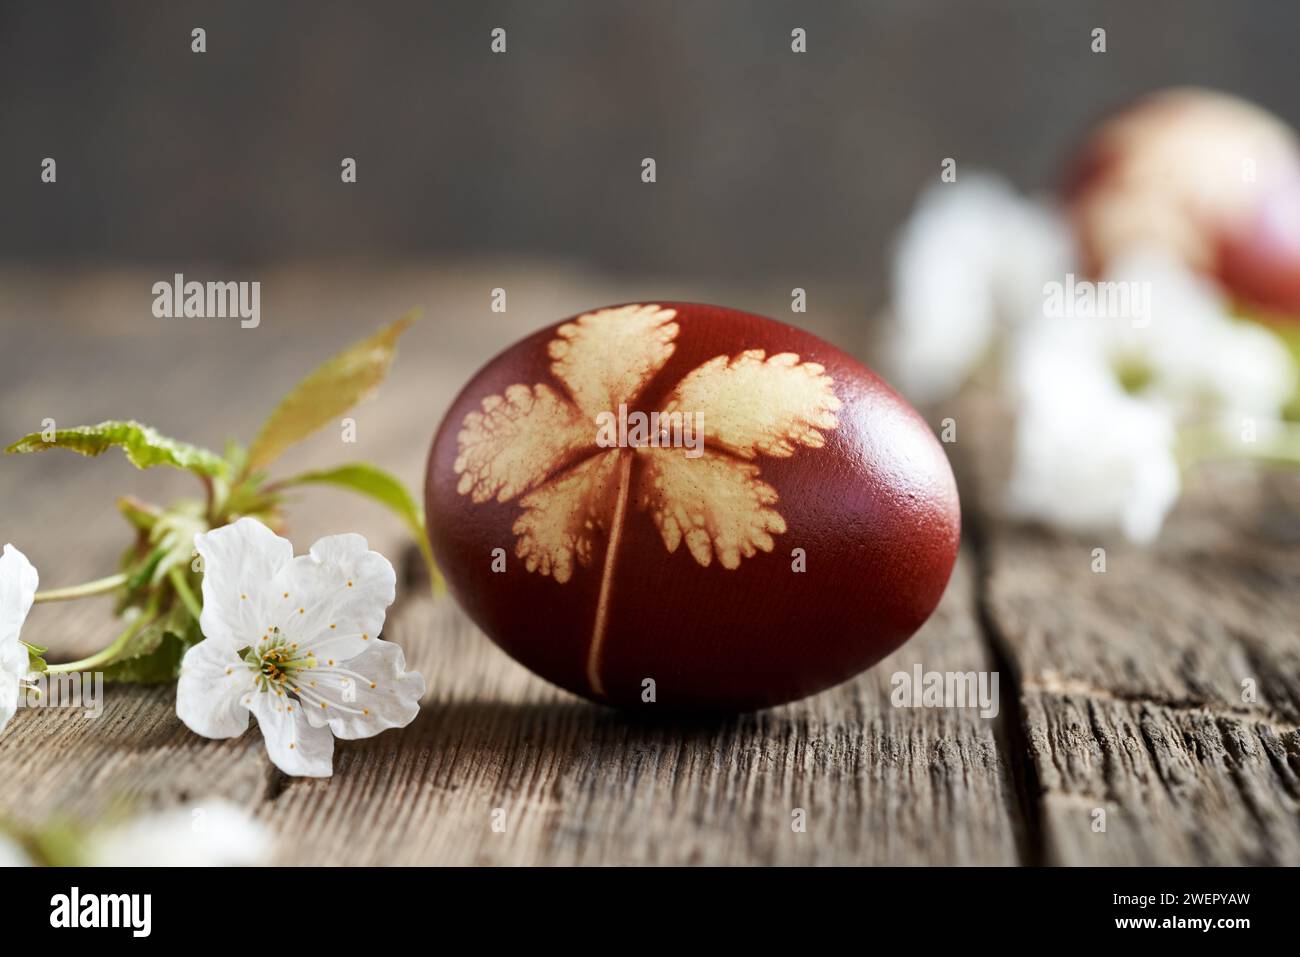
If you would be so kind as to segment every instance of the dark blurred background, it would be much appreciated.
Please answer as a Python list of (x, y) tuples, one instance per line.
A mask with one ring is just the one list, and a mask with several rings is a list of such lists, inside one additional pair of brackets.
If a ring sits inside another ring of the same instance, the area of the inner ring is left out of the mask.
[[(889, 237), (946, 155), (966, 168), (992, 167), (1029, 189), (1051, 186), (1068, 143), (1097, 114), (1146, 89), (1191, 82), (1237, 92), (1300, 124), (1295, 48), (1300, 8), (1293, 0), (1134, 2), (787, 2), (281, 2), (6, 2), (0, 7), (1, 259), (64, 266), (99, 261), (277, 263), (307, 260), (387, 261), (487, 255), (572, 260), (601, 272), (744, 278), (827, 277), (847, 281), (878, 274)], [(57, 189), (40, 183), (39, 164), (46, 155), (58, 159)], [(340, 183), (340, 159), (358, 159), (358, 184)], [(639, 163), (648, 155), (658, 163), (658, 183), (642, 184)], [(507, 29), (508, 53), (489, 52), (492, 28)], [(207, 53), (190, 53), (190, 30), (207, 29)], [(1090, 52), (1092, 28), (1107, 29), (1107, 53)], [(794, 27), (807, 30), (807, 54), (790, 52)]]

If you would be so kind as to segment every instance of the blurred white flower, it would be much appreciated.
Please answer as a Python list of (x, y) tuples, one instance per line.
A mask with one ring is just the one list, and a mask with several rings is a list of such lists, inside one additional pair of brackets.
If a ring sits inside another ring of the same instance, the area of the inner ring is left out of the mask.
[(136, 817), (122, 824), (92, 834), (86, 839), (82, 852), (82, 862), (88, 866), (132, 867), (253, 866), (266, 863), (272, 846), (271, 837), (266, 827), (252, 819), (248, 812), (225, 800), (212, 799), (203, 802)]
[(401, 648), (378, 637), (395, 593), (395, 574), (391, 564), (359, 535), (336, 535), (316, 541), (307, 555), (294, 558), (292, 544), (251, 517), (194, 537), (203, 562), (201, 629), (205, 638), (186, 653), (178, 683), (176, 713), (190, 729), (208, 738), (234, 738), (246, 730), (250, 711), (258, 720), (271, 761), (288, 775), (330, 777), (335, 736), (347, 739), (370, 737), (388, 728), (403, 727), (416, 717), (426, 684), (418, 673), (407, 671)]
[[(1173, 420), (1162, 405), (1129, 397), (1086, 358), (1072, 367), (1068, 360), (1037, 364), (1033, 375), (1042, 379), (1028, 382), (1035, 399), (1022, 404), (1016, 426), (1012, 473), (1005, 496), (1010, 513), (1075, 532), (1097, 532), (1118, 528), (1130, 541), (1153, 541), (1180, 492), (1180, 473), (1174, 450), (1175, 432)], [(1057, 374), (1054, 388), (1040, 387), (1054, 370)]]
[[(888, 317), (889, 377), (915, 402), (933, 402), (953, 393), (995, 352), (1017, 415), (1008, 506), (1014, 513), (1078, 532), (1117, 528), (1134, 541), (1151, 541), (1178, 496), (1181, 464), (1222, 455), (1260, 458), (1263, 445), (1286, 430), (1281, 415), (1297, 389), (1297, 365), (1284, 342), (1267, 328), (1236, 318), (1206, 249), (1189, 249), (1179, 239), (1222, 242), (1209, 220), (1235, 212), (1252, 190), (1222, 186), (1227, 160), (1241, 155), (1240, 144), (1214, 141), (1214, 129), (1234, 130), (1295, 166), (1289, 133), (1279, 140), (1280, 124), (1224, 98), (1180, 93), (1163, 99), (1158, 109), (1108, 127), (1109, 146), (1098, 151), (1071, 195), (1073, 219), (1069, 224), (1055, 208), (1020, 197), (1002, 180), (980, 173), (927, 189), (899, 236), (892, 264), (893, 298)], [(1202, 150), (1199, 165), (1170, 174), (1168, 160), (1190, 145)], [(1089, 241), (1087, 262), (1073, 239), (1076, 226)], [(1106, 267), (1101, 277), (1089, 277), (1089, 262)], [(1116, 145), (1127, 147), (1127, 158), (1111, 155)]]
[(0, 731), (4, 728), (16, 712), (24, 680), (28, 676), (30, 660), (28, 650), (20, 641), (20, 634), (33, 602), (38, 586), (38, 573), (22, 552), (7, 543), (0, 557)]
[(1225, 434), (1240, 435), (1246, 419), (1261, 437), (1267, 435), (1296, 384), (1296, 372), (1284, 345), (1266, 330), (1232, 318), (1216, 287), (1166, 255), (1136, 251), (1124, 257), (1101, 282), (1126, 286), (1129, 294), (1107, 298), (1104, 285), (1093, 285), (1096, 303), (1107, 302), (1107, 309), (1078, 310), (1071, 317), (1043, 315), (1021, 327), (1007, 349), (1006, 380), (1018, 411), (1012, 482), (1006, 494), (1010, 511), (1062, 528), (1086, 532), (1117, 526), (1134, 541), (1151, 541), (1179, 493), (1179, 468), (1173, 448), (1179, 427), (1220, 426)]
[(1165, 254), (1135, 251), (1122, 257), (1104, 279), (1108, 281), (1150, 284), (1150, 314), (1147, 318), (1126, 314), (1076, 322), (1095, 323), (1113, 363), (1142, 369), (1146, 374), (1145, 392), (1167, 400), (1182, 420), (1204, 417), (1232, 420), (1247, 416), (1275, 420), (1296, 388), (1296, 369), (1284, 344), (1274, 334), (1255, 324), (1234, 319), (1219, 288)]
[(1008, 343), (1005, 352), (1003, 378), (1009, 394), (1018, 407), (1076, 395), (1079, 402), (1088, 401), (1095, 392), (1110, 393), (1120, 388), (1108, 354), (1108, 340), (1091, 320), (1046, 319), (1041, 317), (1024, 325), (1016, 337)]
[(1069, 228), (1053, 209), (1021, 197), (1001, 179), (984, 173), (964, 173), (958, 181), (930, 186), (899, 235), (892, 264), (892, 335), (887, 345), (890, 376), (907, 396), (917, 402), (932, 402), (955, 392), (988, 354), (1000, 326), (1013, 326), (1042, 313), (1044, 283), (1064, 275), (1076, 258)]

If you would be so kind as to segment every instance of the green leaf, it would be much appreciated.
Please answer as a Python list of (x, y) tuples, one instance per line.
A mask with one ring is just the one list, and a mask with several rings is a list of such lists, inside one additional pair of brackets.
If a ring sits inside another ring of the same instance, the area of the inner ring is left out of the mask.
[(264, 468), (291, 445), (305, 438), (371, 394), (386, 375), (394, 355), (396, 340), (414, 320), (415, 314), (409, 313), (375, 334), (349, 347), (317, 368), (284, 397), (267, 420), (247, 453), (244, 472), (249, 473)]
[(202, 638), (198, 624), (179, 600), (168, 612), (148, 622), (132, 634), (114, 654), (112, 662), (102, 668), (106, 681), (137, 683), (161, 683), (174, 680), (179, 674), (181, 660), (185, 652)]
[(25, 647), (28, 653), (29, 663), (29, 673), (38, 673), (45, 672), (48, 666), (43, 657), (48, 649), (20, 640), (20, 643)]
[(114, 446), (122, 448), (131, 463), (141, 469), (164, 465), (188, 470), (204, 476), (214, 477), (223, 473), (227, 466), (221, 457), (207, 450), (163, 436), (152, 428), (137, 422), (109, 420), (98, 425), (56, 430), (48, 442), (43, 432), (31, 433), (6, 448), (7, 453), (25, 453), (42, 451), (53, 448), (65, 448), (86, 456), (97, 456)]
[(118, 508), (122, 515), (138, 530), (148, 532), (154, 525), (161, 513), (158, 509), (131, 496), (127, 495), (118, 497)]
[(229, 465), (232, 474), (239, 474), (243, 472), (248, 450), (233, 439), (227, 439), (224, 449), (224, 457)]
[(106, 681), (122, 683), (157, 684), (173, 681), (179, 676), (181, 663), (185, 653), (196, 641), (189, 641), (162, 628), (152, 648), (133, 657), (122, 659), (103, 668)]
[(125, 591), (128, 595), (140, 589), (153, 580), (155, 570), (167, 553), (167, 548), (157, 547), (150, 551), (147, 555), (128, 570), (129, 576), (125, 585)]
[(442, 577), (433, 559), (432, 552), (426, 531), (423, 510), (399, 480), (388, 472), (367, 463), (353, 463), (334, 468), (304, 473), (277, 483), (277, 488), (313, 484), (327, 484), (349, 489), (372, 498), (389, 508), (403, 520), (419, 547), (429, 572), (434, 595), (442, 591), (443, 585)]

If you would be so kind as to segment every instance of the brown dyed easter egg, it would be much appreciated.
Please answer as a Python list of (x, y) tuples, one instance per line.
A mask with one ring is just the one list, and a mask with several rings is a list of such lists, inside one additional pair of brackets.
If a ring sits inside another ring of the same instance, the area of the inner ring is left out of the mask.
[(1300, 142), (1288, 124), (1253, 103), (1220, 92), (1181, 87), (1148, 94), (1103, 119), (1091, 130), (1069, 165), (1064, 194), (1079, 243), (1094, 275), (1132, 250), (1158, 250), (1221, 283), (1233, 300), (1267, 317), (1300, 315)]
[(532, 334), (501, 353), (474, 376), (452, 404), (432, 444), (426, 479), (426, 504), (432, 548), (456, 598), (482, 630), (512, 657), (549, 681), (599, 703), (649, 710), (749, 710), (791, 701), (843, 682), (898, 648), (931, 614), (949, 579), (958, 548), (960, 518), (956, 486), (944, 451), (923, 419), (865, 365), (805, 331), (762, 317), (716, 306), (670, 303), (625, 305), (594, 310)]

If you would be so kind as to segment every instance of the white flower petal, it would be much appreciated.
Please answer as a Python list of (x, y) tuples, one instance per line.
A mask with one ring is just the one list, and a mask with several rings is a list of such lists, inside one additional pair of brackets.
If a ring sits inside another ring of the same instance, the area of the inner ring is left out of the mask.
[(309, 688), (309, 695), (325, 700), (329, 707), (307, 705), (308, 720), (315, 726), (328, 725), (335, 735), (343, 740), (371, 737), (386, 729), (407, 726), (418, 713), (420, 700), (427, 689), (420, 673), (406, 670), (403, 649), (393, 643), (377, 639), (365, 653), (337, 667), (314, 669), (307, 673), (315, 684)]
[(10, 674), (0, 672), (0, 732), (2, 732), (16, 713), (20, 684), (19, 680)]
[(222, 641), (236, 650), (254, 644), (275, 621), (267, 620), (270, 613), (279, 608), (270, 602), (269, 585), (293, 559), (293, 548), (289, 541), (276, 535), (264, 524), (252, 518), (241, 518), (237, 522), (195, 536), (195, 545), (203, 560), (204, 575), (202, 584), (203, 608), (199, 624), (206, 639)]
[(1078, 321), (1042, 318), (1026, 324), (1007, 351), (1007, 384), (1010, 397), (1018, 404), (1031, 405), (1042, 399), (1049, 402), (1070, 400), (1082, 408), (1095, 398), (1103, 402), (1123, 393), (1110, 363), (1106, 341), (1098, 325), (1091, 320)]
[[(294, 559), (291, 545), (251, 519), (236, 524), (195, 537), (205, 561), (203, 626), (206, 639), (187, 654), (178, 691), (178, 713), (191, 729), (211, 737), (229, 737), (246, 729), (248, 710), (258, 719), (271, 760), (287, 774), (323, 777), (332, 774), (333, 736), (364, 737), (411, 722), (425, 687), (420, 675), (406, 672), (401, 650), (378, 639), (395, 592), (396, 576), (391, 564), (359, 535), (338, 535), (319, 540), (307, 555)], [(262, 659), (257, 673), (237, 653), (250, 647)]]
[(1151, 542), (1180, 493), (1180, 474), (1173, 451), (1174, 427), (1166, 409), (1113, 391), (1074, 392), (1067, 388), (1044, 392), (1028, 401), (1021, 410), (1017, 424), (1012, 476), (1007, 491), (1008, 509), (1014, 514), (1078, 533), (1118, 529), (1135, 542)]
[(892, 323), (888, 362), (890, 376), (911, 399), (927, 403), (953, 393), (987, 355), (1000, 326), (1015, 326), (1042, 312), (1044, 283), (1062, 279), (1074, 257), (1073, 241), (1065, 222), (1055, 211), (1023, 198), (1001, 179), (983, 173), (964, 173), (958, 182), (938, 184), (925, 191), (899, 237), (892, 266)]
[(171, 810), (143, 815), (122, 825), (92, 836), (87, 842), (85, 855), (88, 866), (133, 867), (253, 866), (264, 863), (271, 847), (271, 835), (265, 826), (255, 821), (248, 812), (223, 799), (214, 798)]
[(38, 573), (23, 553), (10, 544), (6, 544), (0, 557), (0, 648), (16, 642), (32, 605), (39, 581)]
[(178, 717), (194, 732), (209, 738), (227, 738), (239, 736), (246, 730), (248, 723), (248, 710), (241, 702), (241, 697), (256, 690), (254, 674), (246, 662), (242, 661), (231, 646), (223, 642), (204, 640), (189, 649), (183, 659), (177, 687), (176, 708)]
[(15, 639), (14, 641), (0, 649), (0, 732), (5, 728), (16, 712), (21, 695), (25, 693), (22, 679), (27, 675), (29, 668), (29, 655), (27, 649)]
[(1219, 360), (1208, 369), (1209, 390), (1217, 399), (1224, 410), (1234, 415), (1255, 416), (1276, 420), (1297, 388), (1297, 371), (1284, 344), (1276, 335), (1262, 327), (1249, 322), (1228, 320), (1224, 325), (1208, 350), (1218, 354)]
[(20, 696), (23, 692), (21, 682), (29, 672), (29, 653), (19, 639), (23, 625), (30, 611), (39, 581), (38, 573), (23, 553), (7, 543), (0, 555), (0, 732), (5, 728), (16, 712)]
[(1275, 419), (1296, 388), (1296, 370), (1284, 345), (1274, 334), (1254, 324), (1236, 320), (1218, 287), (1162, 252), (1135, 249), (1116, 260), (1104, 281), (1141, 284), (1150, 291), (1150, 316), (1123, 314), (1089, 320), (1107, 339), (1107, 348), (1118, 361), (1133, 361), (1150, 370), (1151, 380), (1146, 390), (1168, 401), (1183, 418), (1194, 418), (1210, 412)]
[(247, 705), (257, 719), (264, 738), (268, 754), (274, 764), (285, 773), (294, 776), (327, 777), (332, 776), (333, 736), (328, 728), (317, 728), (308, 722), (304, 714), (305, 703), (268, 693), (256, 693), (247, 698)]
[(1175, 503), (1180, 492), (1181, 475), (1175, 459), (1163, 449), (1138, 455), (1132, 468), (1128, 497), (1122, 508), (1118, 523), (1121, 530), (1130, 541), (1147, 544), (1155, 540), (1168, 513)]
[(382, 555), (370, 550), (364, 537), (353, 533), (323, 538), (313, 545), (310, 554), (295, 558), (275, 580), (281, 606), (275, 620), (288, 640), (298, 643), (302, 653), (312, 652), (323, 660), (345, 661), (367, 650), (382, 630), (387, 607), (394, 601), (396, 577), (392, 564)]

